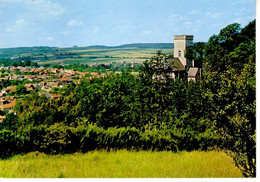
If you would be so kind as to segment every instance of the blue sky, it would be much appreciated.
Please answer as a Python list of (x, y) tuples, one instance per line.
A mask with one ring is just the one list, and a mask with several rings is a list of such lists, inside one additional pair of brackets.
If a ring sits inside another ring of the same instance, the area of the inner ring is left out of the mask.
[(118, 45), (132, 43), (169, 43), (173, 42), (173, 36), (180, 34), (190, 34), (194, 35), (194, 41), (208, 41), (209, 37), (214, 34), (218, 34), (220, 30), (229, 24), (237, 22), (243, 27), (255, 18), (255, 0), (0, 0), (0, 48), (28, 46), (47, 46), (70, 47), (75, 45), (79, 46), (100, 45)]

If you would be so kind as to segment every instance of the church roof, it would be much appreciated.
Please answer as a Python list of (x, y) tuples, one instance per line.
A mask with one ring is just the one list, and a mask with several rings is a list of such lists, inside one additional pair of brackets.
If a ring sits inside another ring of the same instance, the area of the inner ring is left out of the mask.
[(185, 70), (185, 68), (179, 59), (180, 58), (170, 58), (172, 59), (167, 59), (167, 61), (169, 65), (173, 71)]
[(191, 67), (190, 69), (189, 67), (188, 76), (189, 77), (195, 77), (198, 72), (198, 68), (196, 67)]

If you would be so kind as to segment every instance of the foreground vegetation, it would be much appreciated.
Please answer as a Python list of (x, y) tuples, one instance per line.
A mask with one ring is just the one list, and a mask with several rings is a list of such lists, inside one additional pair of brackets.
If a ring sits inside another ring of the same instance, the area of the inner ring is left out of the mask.
[(125, 150), (108, 152), (102, 151), (89, 152), (85, 154), (61, 155), (56, 155), (52, 156), (39, 153), (30, 153), (23, 156), (19, 155), (7, 160), (0, 160), (0, 177), (9, 178), (105, 178), (175, 178), (240, 178), (242, 176), (238, 168), (232, 163), (232, 159), (223, 152), (212, 151), (208, 152), (199, 152), (199, 151), (175, 153), (169, 152), (154, 152), (148, 151), (130, 152)]
[(245, 177), (256, 177), (256, 138), (255, 59), (255, 20), (242, 29), (239, 24), (232, 24), (222, 29), (218, 35), (213, 35), (206, 44), (201, 44), (202, 55), (194, 48), (194, 56), (200, 55), (203, 61), (199, 64), (203, 69), (202, 78), (195, 82), (187, 82), (187, 80), (171, 79), (168, 74), (172, 71), (167, 68), (167, 58), (172, 56), (161, 54), (160, 50), (149, 60), (145, 61), (138, 75), (133, 75), (129, 72), (122, 72), (122, 74), (113, 74), (97, 79), (90, 79), (82, 78), (79, 84), (72, 84), (64, 90), (62, 96), (55, 100), (50, 100), (33, 92), (25, 100), (17, 102), (14, 109), (16, 114), (7, 114), (4, 122), (0, 124), (0, 158), (6, 158), (18, 154), (23, 154), (38, 150), (47, 154), (64, 154), (102, 149), (107, 150), (115, 149), (169, 151), (184, 151), (202, 150), (206, 151), (213, 147), (217, 147), (227, 150), (237, 166), (242, 172)]

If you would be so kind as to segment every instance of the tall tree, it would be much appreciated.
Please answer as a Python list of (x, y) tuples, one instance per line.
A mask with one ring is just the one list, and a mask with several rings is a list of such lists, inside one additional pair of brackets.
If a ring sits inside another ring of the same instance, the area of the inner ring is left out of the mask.
[(194, 66), (200, 68), (202, 68), (202, 64), (204, 59), (205, 51), (205, 43), (203, 42), (197, 42), (192, 46), (187, 48), (186, 52), (185, 53), (185, 58), (189, 59), (190, 60), (194, 60)]
[(255, 26), (254, 20), (241, 30), (240, 25), (236, 23), (229, 25), (220, 31), (219, 35), (213, 35), (209, 40), (206, 46), (206, 71), (203, 75), (207, 75), (207, 88), (210, 92), (211, 107), (212, 119), (215, 122), (219, 132), (223, 136), (225, 148), (229, 150), (236, 164), (242, 171), (245, 177), (255, 177), (256, 173), (256, 153), (255, 149), (256, 145), (255, 137), (256, 129), (255, 105), (256, 101), (255, 92), (255, 38), (254, 34)]

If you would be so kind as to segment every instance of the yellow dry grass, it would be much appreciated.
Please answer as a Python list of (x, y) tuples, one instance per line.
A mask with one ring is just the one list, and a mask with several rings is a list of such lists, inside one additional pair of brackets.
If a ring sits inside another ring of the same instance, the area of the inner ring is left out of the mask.
[(113, 152), (97, 151), (84, 154), (62, 155), (55, 156), (41, 155), (36, 156), (35, 153), (28, 154), (24, 156), (16, 156), (8, 160), (0, 160), (0, 177), (7, 178), (57, 178), (61, 177), (68, 178), (241, 178), (242, 176), (238, 168), (232, 163), (232, 159), (223, 152), (219, 151), (202, 152), (200, 151), (174, 153), (170, 152), (155, 152), (147, 151), (131, 152), (124, 150)]

